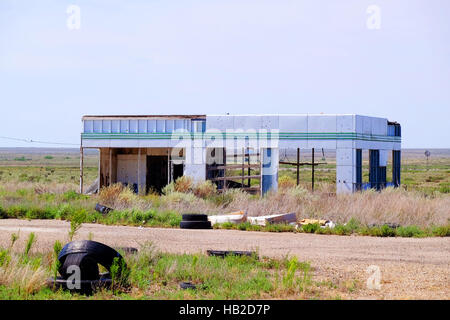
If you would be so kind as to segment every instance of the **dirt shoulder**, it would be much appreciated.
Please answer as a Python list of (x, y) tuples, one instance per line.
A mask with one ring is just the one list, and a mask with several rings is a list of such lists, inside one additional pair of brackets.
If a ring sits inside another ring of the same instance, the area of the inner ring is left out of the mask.
[[(450, 299), (450, 238), (382, 238), (355, 236), (342, 236), (284, 233), (253, 232), (230, 230), (192, 230), (130, 227), (124, 226), (107, 226), (95, 224), (83, 224), (75, 239), (87, 239), (90, 232), (95, 240), (113, 246), (136, 246), (150, 240), (160, 251), (176, 253), (193, 253), (204, 252), (208, 249), (229, 250), (258, 250), (261, 256), (280, 257), (296, 255), (301, 261), (309, 261), (314, 269), (314, 280), (331, 282), (336, 285), (348, 287), (348, 292), (338, 294), (343, 298), (408, 299)], [(20, 231), (20, 238), (14, 248), (21, 250), (29, 233), (34, 232), (38, 238), (34, 250), (47, 251), (52, 249), (55, 239), (65, 243), (70, 226), (68, 222), (53, 220), (23, 220), (7, 219), (0, 221), (0, 246), (5, 247), (9, 245), (11, 234)], [(378, 266), (381, 272), (381, 290), (367, 289), (366, 282), (370, 275), (366, 270), (371, 265)], [(330, 291), (334, 290), (331, 284)]]

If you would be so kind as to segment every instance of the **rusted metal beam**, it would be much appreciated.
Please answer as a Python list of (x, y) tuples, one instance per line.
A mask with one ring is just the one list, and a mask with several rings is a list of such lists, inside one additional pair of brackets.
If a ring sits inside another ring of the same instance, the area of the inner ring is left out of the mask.
[(246, 176), (233, 176), (219, 177), (209, 179), (212, 181), (217, 181), (234, 180), (242, 180), (242, 178), (247, 179), (247, 178), (252, 179), (260, 179), (261, 177), (261, 175), (254, 175), (248, 176), (244, 175)]
[[(329, 164), (325, 162), (320, 163), (304, 162), (298, 164), (300, 166), (316, 166), (320, 165)], [(281, 164), (297, 166), (297, 162), (290, 162), (280, 161), (279, 164)]]
[(213, 166), (208, 168), (207, 170), (209, 171), (218, 170), (235, 169), (239, 169), (243, 167), (246, 168), (260, 168), (260, 165), (258, 164), (244, 164), (246, 165), (236, 164), (234, 165), (232, 164), (228, 165)]

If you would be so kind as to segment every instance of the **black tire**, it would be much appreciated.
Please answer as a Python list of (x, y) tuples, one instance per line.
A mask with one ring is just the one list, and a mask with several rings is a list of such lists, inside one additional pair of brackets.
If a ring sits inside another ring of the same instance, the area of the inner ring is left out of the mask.
[(186, 289), (190, 289), (195, 290), (197, 288), (196, 285), (195, 285), (190, 282), (181, 282), (180, 284), (180, 288), (186, 290)]
[[(120, 275), (122, 266), (123, 267), (127, 268), (122, 256), (117, 251), (110, 247), (99, 242), (87, 240), (80, 241), (74, 241), (66, 244), (58, 255), (58, 259), (61, 267), (58, 270), (63, 278), (67, 278), (68, 273), (67, 268), (71, 265), (78, 265), (81, 270), (81, 280), (98, 280), (98, 265), (97, 267), (97, 271), (96, 275), (94, 265), (100, 264), (109, 271), (116, 257), (118, 259), (119, 267), (118, 274)], [(88, 279), (91, 277), (96, 277), (93, 279)]]
[(75, 289), (70, 289), (69, 286), (71, 280), (68, 280), (61, 277), (57, 277), (56, 279), (52, 278), (47, 279), (46, 284), (50, 289), (59, 290), (59, 289), (68, 290), (79, 293), (89, 295), (94, 291), (100, 288), (108, 288), (112, 285), (112, 281), (110, 277), (105, 277), (101, 276), (99, 280), (81, 280), (79, 289), (73, 288)]
[(61, 266), (59, 271), (62, 277), (66, 279), (73, 274), (73, 270), (70, 269), (70, 266), (78, 266), (80, 269), (80, 280), (98, 280), (100, 276), (99, 273), (98, 262), (86, 253), (74, 253), (66, 256), (64, 262)]
[(212, 228), (211, 223), (210, 221), (181, 221), (180, 226), (180, 228), (185, 229), (210, 229)]
[(182, 214), (182, 221), (202, 221), (207, 222), (208, 220), (208, 216), (205, 214)]
[(105, 206), (98, 203), (97, 203), (95, 207), (95, 210), (100, 213), (103, 214), (107, 214), (114, 209)]
[(250, 251), (231, 251), (213, 250), (207, 250), (207, 254), (210, 256), (214, 256), (223, 257), (230, 255), (243, 256), (247, 256), (251, 257), (256, 256), (256, 252)]

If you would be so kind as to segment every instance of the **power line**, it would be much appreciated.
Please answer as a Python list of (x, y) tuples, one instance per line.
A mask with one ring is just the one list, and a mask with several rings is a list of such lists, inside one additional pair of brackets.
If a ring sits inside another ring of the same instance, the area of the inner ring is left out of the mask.
[(60, 142), (53, 142), (37, 140), (29, 139), (18, 138), (12, 137), (0, 136), (0, 139), (3, 139), (17, 141), (29, 143), (49, 144), (56, 145), (74, 145), (79, 146), (79, 144), (70, 143)]

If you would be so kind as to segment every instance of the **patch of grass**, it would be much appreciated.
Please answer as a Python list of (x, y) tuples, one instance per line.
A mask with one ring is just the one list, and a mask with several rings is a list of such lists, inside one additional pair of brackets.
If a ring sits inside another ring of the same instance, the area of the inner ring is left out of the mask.
[(379, 237), (393, 237), (397, 236), (396, 229), (392, 228), (387, 225), (381, 225), (383, 226), (365, 227), (363, 228), (358, 232), (362, 235), (374, 236)]
[(315, 233), (320, 229), (320, 225), (316, 223), (312, 224), (310, 224), (302, 225), (302, 231), (306, 233)]
[(445, 225), (447, 226), (435, 226), (431, 228), (431, 234), (434, 236), (442, 237), (446, 237), (450, 236), (450, 225)]
[(30, 233), (25, 246), (24, 253), (25, 256), (28, 256), (31, 249), (36, 240), (35, 234), (32, 232)]
[(337, 224), (333, 230), (333, 234), (340, 235), (350, 235), (353, 233), (355, 233), (361, 229), (361, 223), (357, 220), (358, 219), (352, 218), (345, 224)]
[(83, 199), (87, 199), (88, 196), (81, 194), (78, 193), (73, 190), (69, 190), (69, 191), (64, 192), (62, 196), (63, 200), (69, 202), (75, 200)]
[(14, 158), (14, 161), (18, 161), (21, 162), (31, 160), (31, 159), (26, 158), (23, 156), (19, 157)]
[(417, 226), (407, 226), (403, 227), (401, 226), (395, 229), (396, 236), (403, 237), (424, 237), (428, 234), (425, 231)]
[[(264, 257), (228, 256), (223, 258), (198, 254), (172, 254), (157, 252), (151, 244), (143, 244), (137, 254), (123, 254), (127, 267), (116, 261), (110, 270), (115, 283), (111, 288), (95, 292), (92, 298), (62, 290), (54, 291), (45, 286), (45, 279), (55, 276), (55, 258), (61, 249), (61, 243), (55, 243), (53, 253), (37, 253), (29, 256), (28, 260), (17, 258), (16, 255), (0, 249), (0, 298), (5, 299), (243, 299), (316, 298), (321, 297), (328, 298), (328, 287), (312, 282), (312, 268), (308, 262), (298, 261), (297, 257), (287, 257), (283, 259), (275, 259)], [(179, 282), (190, 281), (198, 287), (193, 290), (182, 290), (179, 286)], [(15, 281), (19, 277), (21, 281)]]

